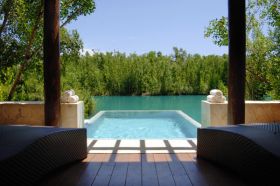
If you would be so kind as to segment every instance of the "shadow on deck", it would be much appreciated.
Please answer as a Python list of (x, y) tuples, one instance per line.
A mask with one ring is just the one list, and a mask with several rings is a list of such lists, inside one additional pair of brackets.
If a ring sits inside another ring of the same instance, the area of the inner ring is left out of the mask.
[(231, 172), (213, 165), (210, 163), (203, 160), (196, 160), (196, 154), (181, 153), (179, 154), (88, 154), (88, 157), (84, 161), (72, 164), (62, 168), (44, 178), (38, 185), (44, 186), (47, 185), (80, 185), (84, 186), (91, 185), (145, 185), (149, 186), (158, 185), (165, 185), (169, 186), (176, 185), (235, 185), (246, 185), (246, 183), (240, 178)]

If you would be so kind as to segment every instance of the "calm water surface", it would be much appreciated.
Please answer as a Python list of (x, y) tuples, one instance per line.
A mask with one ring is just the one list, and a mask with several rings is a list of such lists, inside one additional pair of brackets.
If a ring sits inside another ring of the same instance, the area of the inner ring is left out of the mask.
[(92, 119), (87, 126), (87, 135), (89, 138), (102, 139), (178, 139), (195, 138), (197, 137), (196, 132), (198, 126), (191, 121), (185, 118), (184, 114), (180, 112), (170, 111), (106, 111)]
[(95, 96), (94, 98), (96, 102), (96, 112), (103, 110), (181, 110), (194, 119), (199, 122), (201, 122), (201, 100), (205, 100), (207, 96), (200, 96), (202, 95), (196, 96), (189, 95), (185, 96)]

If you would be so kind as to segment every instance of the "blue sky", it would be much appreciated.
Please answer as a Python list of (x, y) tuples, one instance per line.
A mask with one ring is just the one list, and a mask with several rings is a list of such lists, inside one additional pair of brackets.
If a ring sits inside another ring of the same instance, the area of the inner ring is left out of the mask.
[(166, 54), (171, 54), (174, 46), (185, 49), (189, 53), (193, 54), (197, 53), (205, 55), (212, 54), (222, 54), (227, 53), (227, 47), (219, 47), (214, 45), (211, 40), (204, 38), (204, 31), (210, 20), (223, 16), (227, 16), (227, 0), (95, 0), (96, 5), (96, 9), (93, 14), (86, 16), (82, 16), (67, 26), (68, 29), (77, 29), (84, 43), (84, 49), (93, 49), (101, 52), (112, 51), (116, 51), (141, 54), (151, 51), (160, 51)]

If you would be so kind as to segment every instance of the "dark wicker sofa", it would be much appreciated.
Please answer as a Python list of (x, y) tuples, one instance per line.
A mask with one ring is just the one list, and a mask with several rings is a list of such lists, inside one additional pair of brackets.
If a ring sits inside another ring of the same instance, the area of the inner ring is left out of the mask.
[(86, 129), (70, 129), (50, 127), (41, 127), (19, 126), (0, 126), (0, 185), (32, 185), (48, 173), (61, 166), (72, 162), (86, 158), (87, 154), (86, 133)]
[(198, 129), (197, 157), (209, 160), (219, 165), (227, 168), (235, 172), (251, 183), (259, 185), (280, 185), (279, 177), (280, 163), (280, 124), (275, 123), (271, 124), (262, 124), (240, 125), (221, 127), (211, 127)]

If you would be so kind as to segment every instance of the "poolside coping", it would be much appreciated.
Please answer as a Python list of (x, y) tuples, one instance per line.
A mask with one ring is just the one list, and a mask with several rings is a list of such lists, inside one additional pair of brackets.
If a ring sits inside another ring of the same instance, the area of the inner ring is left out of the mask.
[(183, 139), (159, 140), (155, 139), (143, 140), (121, 139), (123, 140), (109, 139), (94, 139), (88, 138), (87, 141), (88, 149), (88, 153), (142, 153), (140, 154), (147, 153), (195, 153), (196, 151), (197, 142), (196, 138)]

